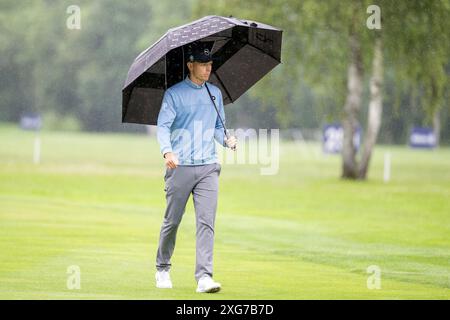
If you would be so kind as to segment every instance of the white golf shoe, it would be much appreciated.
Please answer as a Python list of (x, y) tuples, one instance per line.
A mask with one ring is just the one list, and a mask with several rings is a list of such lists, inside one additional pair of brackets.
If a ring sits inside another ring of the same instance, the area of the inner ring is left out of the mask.
[(196, 292), (201, 293), (214, 293), (219, 292), (221, 288), (221, 284), (216, 282), (209, 276), (203, 276), (198, 282), (198, 286)]
[(159, 288), (169, 289), (172, 288), (172, 283), (171, 281), (169, 272), (164, 270), (162, 271), (157, 271), (155, 275), (156, 283), (156, 287)]

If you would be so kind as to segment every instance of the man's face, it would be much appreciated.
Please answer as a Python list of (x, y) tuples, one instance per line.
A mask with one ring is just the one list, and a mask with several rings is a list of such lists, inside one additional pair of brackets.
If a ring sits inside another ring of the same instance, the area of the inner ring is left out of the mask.
[(201, 81), (208, 81), (211, 73), (212, 67), (212, 61), (208, 62), (204, 62), (206, 63), (198, 62), (190, 62), (188, 63), (188, 67), (193, 77)]

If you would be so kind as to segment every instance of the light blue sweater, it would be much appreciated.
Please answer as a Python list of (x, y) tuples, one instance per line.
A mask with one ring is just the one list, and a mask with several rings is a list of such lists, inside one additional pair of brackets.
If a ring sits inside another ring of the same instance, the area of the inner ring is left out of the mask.
[[(163, 155), (167, 152), (174, 152), (179, 161), (179, 165), (198, 165), (209, 164), (218, 162), (214, 139), (226, 148), (224, 140), (225, 135), (223, 127), (218, 117), (216, 110), (204, 84), (198, 85), (191, 81), (188, 76), (184, 80), (167, 89), (164, 95), (157, 122), (157, 138), (160, 145), (160, 150)], [(220, 89), (212, 84), (208, 83), (208, 87), (212, 95), (215, 96), (215, 102), (225, 125), (225, 116), (222, 95)]]

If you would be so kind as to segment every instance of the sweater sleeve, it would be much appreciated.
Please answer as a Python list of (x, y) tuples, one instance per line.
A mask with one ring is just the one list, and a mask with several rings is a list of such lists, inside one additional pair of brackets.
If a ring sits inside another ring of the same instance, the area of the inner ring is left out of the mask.
[(169, 90), (166, 90), (163, 99), (157, 122), (157, 139), (159, 143), (160, 147), (161, 154), (163, 155), (168, 152), (172, 152), (172, 148), (170, 139), (171, 133), (170, 129), (176, 116), (176, 110), (174, 104), (173, 98)]

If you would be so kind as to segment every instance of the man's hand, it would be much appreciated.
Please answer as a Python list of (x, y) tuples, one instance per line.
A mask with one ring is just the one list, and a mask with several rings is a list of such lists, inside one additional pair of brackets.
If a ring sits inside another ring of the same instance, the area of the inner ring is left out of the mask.
[(166, 167), (173, 169), (177, 167), (179, 162), (176, 156), (173, 152), (168, 152), (164, 154), (165, 162)]
[(225, 141), (226, 145), (232, 149), (234, 151), (236, 150), (237, 142), (237, 138), (235, 136), (231, 136), (227, 139), (225, 136)]

